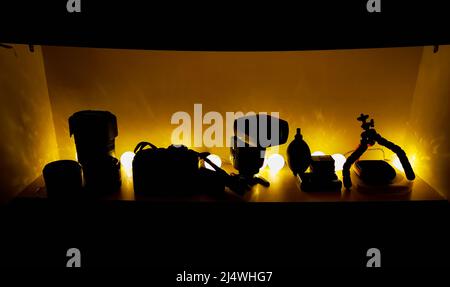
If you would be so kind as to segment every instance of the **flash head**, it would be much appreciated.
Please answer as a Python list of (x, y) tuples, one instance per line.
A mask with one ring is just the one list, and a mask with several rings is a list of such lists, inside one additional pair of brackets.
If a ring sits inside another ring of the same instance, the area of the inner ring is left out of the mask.
[(235, 119), (233, 127), (235, 136), (239, 138), (242, 142), (254, 147), (263, 148), (277, 146), (286, 143), (288, 138), (289, 130), (288, 122), (279, 118), (267, 114), (262, 113), (258, 114), (249, 115)]

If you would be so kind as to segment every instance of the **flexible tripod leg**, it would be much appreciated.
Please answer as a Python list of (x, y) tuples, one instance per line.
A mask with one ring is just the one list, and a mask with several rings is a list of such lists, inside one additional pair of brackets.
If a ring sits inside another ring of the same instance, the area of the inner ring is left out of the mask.
[(362, 155), (367, 149), (367, 144), (363, 143), (361, 143), (358, 147), (347, 159), (343, 166), (343, 172), (342, 170), (343, 176), (343, 181), (345, 188), (350, 189), (352, 185), (350, 173), (350, 169), (354, 162), (359, 159)]
[(415, 174), (409, 161), (406, 154), (402, 148), (395, 144), (382, 137), (381, 135), (377, 134), (376, 139), (376, 140), (380, 145), (384, 146), (392, 151), (396, 154), (399, 159), (404, 170), (406, 176), (408, 180), (414, 180), (415, 178)]

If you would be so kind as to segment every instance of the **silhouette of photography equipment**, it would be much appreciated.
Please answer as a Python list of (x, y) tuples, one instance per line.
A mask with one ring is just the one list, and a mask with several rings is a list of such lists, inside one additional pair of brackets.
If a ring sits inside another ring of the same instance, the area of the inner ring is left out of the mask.
[(375, 185), (389, 184), (395, 177), (395, 170), (386, 162), (378, 160), (373, 160), (357, 161), (362, 156), (369, 146), (373, 146), (377, 143), (389, 149), (395, 153), (399, 159), (408, 180), (415, 180), (415, 174), (407, 157), (402, 148), (389, 141), (376, 132), (374, 128), (374, 120), (372, 119), (368, 122), (369, 116), (362, 114), (356, 119), (362, 122), (361, 126), (363, 130), (359, 146), (347, 159), (343, 167), (343, 176), (344, 186), (348, 189), (350, 189), (352, 185), (350, 170), (351, 166), (356, 162), (356, 173), (367, 183)]
[(230, 149), (233, 161), (233, 167), (239, 171), (239, 177), (242, 182), (241, 186), (248, 184), (250, 186), (260, 183), (265, 186), (270, 186), (268, 181), (259, 177), (255, 177), (262, 165), (263, 167), (266, 148), (279, 145), (286, 143), (288, 138), (289, 128), (288, 123), (281, 119), (265, 114), (256, 114), (239, 118), (234, 121), (234, 135), (231, 139), (231, 147)]
[(293, 172), (295, 176), (304, 174), (310, 165), (311, 161), (311, 152), (309, 147), (307, 143), (303, 139), (300, 128), (297, 128), (295, 136), (293, 141), (289, 145), (287, 149), (288, 160), (288, 164), (290, 168)]
[(120, 164), (118, 159), (114, 157), (115, 153), (115, 139), (118, 135), (117, 122), (115, 115), (107, 111), (99, 111), (88, 110), (75, 113), (69, 118), (69, 124), (70, 136), (74, 135), (78, 160), (83, 168), (85, 187), (92, 193), (109, 193), (117, 190), (121, 187)]
[(356, 173), (362, 181), (370, 185), (386, 185), (390, 184), (394, 180), (396, 176), (396, 172), (394, 168), (390, 164), (383, 160), (359, 160), (354, 163)]
[[(297, 128), (295, 138), (289, 145), (287, 150), (288, 164), (294, 175), (299, 177), (301, 181), (301, 189), (306, 192), (313, 191), (340, 191), (343, 183), (340, 181), (335, 173), (335, 164), (334, 160), (330, 155), (316, 156), (312, 156), (308, 144), (303, 139), (300, 128)], [(310, 172), (306, 172), (309, 167)]]
[(44, 167), (43, 172), (43, 176), (46, 187), (47, 194), (48, 198), (52, 199), (56, 199), (75, 198), (81, 196), (82, 188), (82, 169), (79, 163), (75, 161), (69, 160), (60, 160), (49, 163)]
[(191, 192), (195, 189), (195, 183), (197, 179), (199, 167), (199, 157), (198, 153), (183, 146), (176, 146), (172, 145), (167, 148), (159, 148), (148, 142), (139, 142), (134, 150), (135, 156), (132, 163), (134, 190), (136, 194), (151, 195), (182, 195)]
[[(238, 194), (243, 190), (246, 190), (247, 186), (236, 178), (230, 175), (207, 158), (210, 152), (197, 152), (184, 146), (178, 146), (172, 145), (167, 148), (159, 148), (148, 142), (140, 142), (134, 149), (135, 155), (132, 163), (134, 191), (136, 195), (159, 196), (182, 196), (205, 195), (213, 197), (219, 197), (224, 195), (226, 187)], [(215, 170), (211, 170), (200, 166), (200, 160), (207, 163)]]

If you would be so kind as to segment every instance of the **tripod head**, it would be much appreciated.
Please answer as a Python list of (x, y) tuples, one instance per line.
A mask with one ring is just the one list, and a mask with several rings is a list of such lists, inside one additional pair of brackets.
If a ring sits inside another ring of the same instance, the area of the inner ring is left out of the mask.
[(361, 128), (362, 127), (365, 131), (369, 130), (372, 127), (374, 127), (374, 121), (372, 118), (368, 123), (367, 120), (369, 119), (369, 115), (367, 115), (361, 114), (357, 119), (357, 120), (362, 122)]
[(364, 130), (361, 134), (361, 142), (372, 146), (376, 143), (376, 139), (375, 139), (377, 134), (376, 130), (374, 128), (374, 120), (372, 119), (368, 122), (369, 116), (369, 115), (362, 114), (356, 119), (361, 122), (362, 122), (361, 127)]

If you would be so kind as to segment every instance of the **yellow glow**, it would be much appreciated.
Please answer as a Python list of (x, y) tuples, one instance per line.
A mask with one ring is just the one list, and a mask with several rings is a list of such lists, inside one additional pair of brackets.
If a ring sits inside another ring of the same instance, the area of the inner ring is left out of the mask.
[(311, 154), (313, 156), (321, 156), (325, 155), (325, 153), (321, 151), (316, 151)]
[(346, 159), (344, 155), (337, 153), (338, 154), (333, 154), (332, 157), (334, 159), (335, 163), (335, 171), (338, 171), (343, 169), (343, 166), (346, 161)]
[[(222, 162), (221, 158), (217, 155), (213, 154), (211, 154), (207, 156), (208, 159), (217, 166), (221, 168)], [(205, 168), (212, 170), (214, 170), (214, 169), (211, 165), (206, 162), (205, 163)]]
[(409, 161), (413, 170), (417, 168), (417, 160), (416, 162), (417, 156), (415, 154), (409, 157)]
[(132, 176), (132, 163), (135, 155), (134, 153), (130, 151), (126, 151), (121, 155), (120, 159), (122, 166), (125, 171), (127, 176), (130, 177)]
[[(404, 170), (401, 163), (399, 158), (394, 154), (392, 157), (392, 165), (397, 169), (400, 171), (404, 172)], [(411, 155), (413, 156), (408, 157), (409, 163), (410, 161), (411, 166), (413, 169), (413, 171), (416, 167), (415, 168), (416, 162), (416, 155)]]
[(395, 168), (401, 171), (404, 171), (400, 161), (398, 157), (394, 154), (393, 157), (392, 163)]
[(267, 165), (268, 165), (270, 170), (272, 173), (276, 173), (284, 167), (285, 161), (283, 157), (279, 154), (272, 154), (267, 160)]

